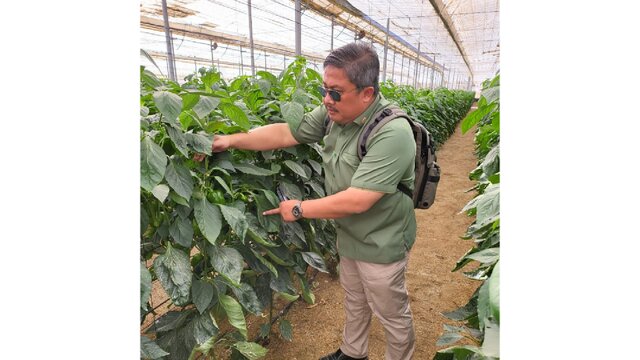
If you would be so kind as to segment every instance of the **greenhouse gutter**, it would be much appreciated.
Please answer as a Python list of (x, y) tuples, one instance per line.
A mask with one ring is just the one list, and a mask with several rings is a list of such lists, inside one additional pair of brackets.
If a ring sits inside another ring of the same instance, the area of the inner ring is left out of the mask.
[[(339, 5), (342, 9), (356, 16), (360, 17), (379, 30), (386, 34), (387, 28), (375, 20), (352, 5), (346, 0), (335, 0), (335, 3)], [(389, 36), (399, 43), (403, 45), (417, 54), (422, 58), (426, 59), (432, 64), (437, 67), (440, 67), (440, 71), (444, 71), (444, 65), (437, 63), (434, 59), (423, 52), (421, 52), (414, 46), (398, 35), (392, 31), (389, 31)]]
[(474, 83), (474, 74), (468, 61), (467, 55), (460, 43), (461, 42), (450, 15), (446, 11), (445, 5), (443, 4), (442, 0), (429, 0), (433, 8), (442, 21), (446, 29), (454, 42), (460, 53), (464, 61), (468, 68), (471, 79), (471, 83)]

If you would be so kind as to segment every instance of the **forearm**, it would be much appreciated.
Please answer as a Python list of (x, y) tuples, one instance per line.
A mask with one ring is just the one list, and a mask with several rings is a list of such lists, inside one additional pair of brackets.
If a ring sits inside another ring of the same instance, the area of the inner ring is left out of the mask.
[(252, 130), (247, 133), (239, 133), (228, 136), (229, 144), (231, 148), (249, 150), (263, 151), (289, 147), (292, 146), (299, 144), (298, 143), (291, 133), (289, 126), (285, 123), (277, 123), (263, 126)]
[(346, 217), (351, 215), (363, 213), (371, 208), (384, 194), (355, 188), (348, 188), (348, 189), (320, 199), (306, 200), (302, 203), (303, 217), (313, 219), (319, 218), (324, 219), (333, 219)]

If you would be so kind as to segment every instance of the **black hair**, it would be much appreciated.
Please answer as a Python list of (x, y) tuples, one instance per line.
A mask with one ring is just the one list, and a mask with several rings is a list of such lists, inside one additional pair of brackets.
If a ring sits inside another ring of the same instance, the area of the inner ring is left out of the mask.
[(323, 63), (323, 67), (332, 66), (345, 70), (348, 78), (359, 90), (369, 86), (374, 86), (374, 96), (378, 94), (379, 90), (378, 80), (380, 69), (379, 59), (376, 51), (372, 46), (364, 42), (353, 42), (331, 51)]

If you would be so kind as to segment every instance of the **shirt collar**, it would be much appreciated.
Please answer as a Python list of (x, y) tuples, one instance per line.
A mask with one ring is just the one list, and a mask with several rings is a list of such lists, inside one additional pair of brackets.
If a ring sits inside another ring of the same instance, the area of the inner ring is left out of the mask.
[(353, 121), (353, 123), (359, 126), (363, 125), (374, 115), (381, 109), (381, 105), (385, 106), (389, 102), (382, 96), (383, 95), (379, 92), (374, 100), (364, 112)]

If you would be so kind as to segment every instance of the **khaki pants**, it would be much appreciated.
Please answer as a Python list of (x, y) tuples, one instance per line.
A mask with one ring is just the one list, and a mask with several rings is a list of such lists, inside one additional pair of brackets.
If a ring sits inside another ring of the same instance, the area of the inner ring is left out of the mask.
[(408, 253), (405, 258), (397, 262), (388, 264), (376, 264), (340, 257), (340, 280), (345, 293), (344, 305), (346, 317), (341, 348), (342, 352), (352, 357), (359, 358), (367, 356), (368, 352), (368, 338), (372, 312), (376, 315), (385, 329), (387, 345), (385, 355), (385, 360), (407, 360), (412, 358), (415, 347), (415, 335), (407, 290), (405, 284), (405, 274), (408, 258)]

